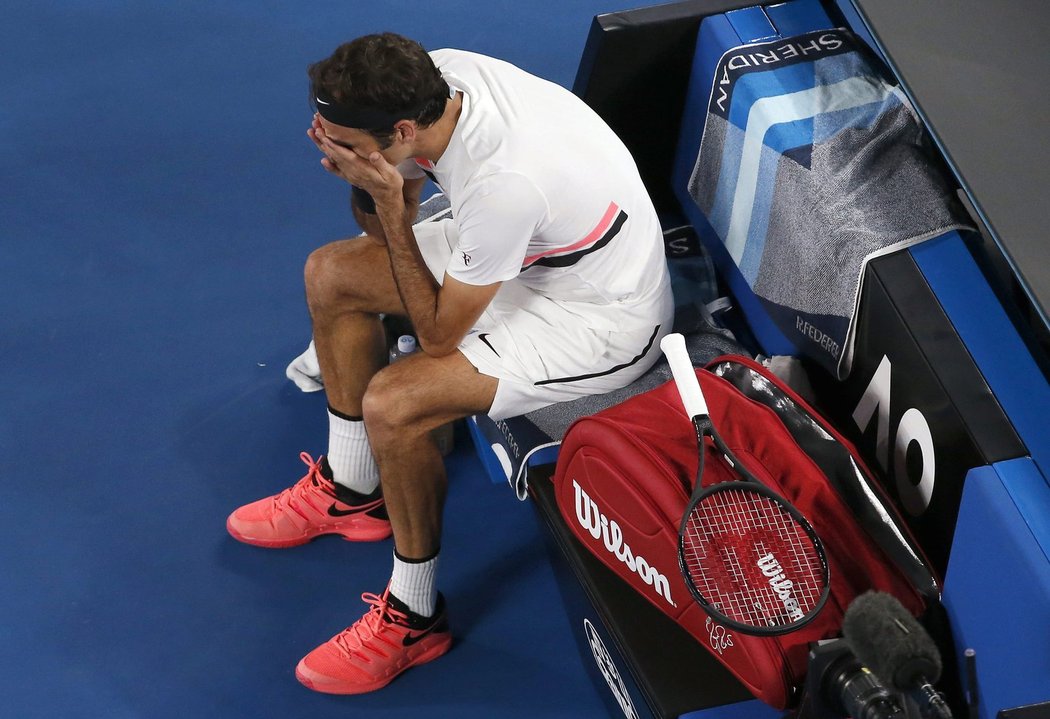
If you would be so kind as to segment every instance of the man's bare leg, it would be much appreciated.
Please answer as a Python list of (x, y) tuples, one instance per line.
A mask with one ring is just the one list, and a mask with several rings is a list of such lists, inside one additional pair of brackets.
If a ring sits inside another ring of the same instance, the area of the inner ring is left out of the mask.
[(254, 545), (275, 548), (297, 546), (323, 534), (337, 534), (350, 541), (379, 541), (390, 536), (392, 529), (379, 488), (380, 479), (362, 418), (362, 398), (371, 378), (384, 365), (385, 345), (378, 312), (403, 312), (391, 272), (386, 247), (366, 236), (327, 244), (310, 255), (305, 271), (308, 302), (314, 325), (315, 343), (330, 405), (328, 451), (317, 462), (304, 453), (308, 471), (299, 481), (281, 493), (240, 506), (227, 519), (227, 531), (237, 540)]
[(352, 416), (362, 416), (361, 403), (369, 380), (386, 362), (385, 338), (378, 313), (405, 314), (394, 282), (386, 246), (365, 236), (331, 243), (313, 252), (307, 260), (304, 274), (308, 307), (312, 318), (314, 340), (329, 405), (340, 412)]
[[(452, 638), (443, 602), (436, 590), (435, 577), (447, 483), (443, 462), (430, 430), (448, 421), (489, 409), (496, 392), (497, 379), (480, 374), (458, 351), (440, 358), (418, 353), (380, 370), (372, 379), (363, 398), (363, 414), (377, 461), (395, 542), (394, 571), (387, 589), (381, 596), (364, 596), (371, 608), (358, 622), (310, 652), (296, 667), (296, 677), (305, 685), (317, 691), (336, 693), (359, 693), (383, 687), (396, 673), (437, 658), (449, 650)], [(368, 646), (370, 651), (346, 652), (346, 647)], [(373, 655), (386, 657), (373, 662)]]
[(430, 432), (440, 425), (475, 413), (488, 411), (495, 394), (498, 380), (479, 373), (461, 353), (457, 351), (449, 355), (436, 358), (420, 354), (414, 355), (384, 369), (375, 376), (364, 397), (363, 411), (373, 450), (379, 466), (383, 490), (395, 538), (395, 550), (404, 557), (421, 558), (433, 554), (440, 547), (441, 521), (447, 483), (443, 460)]

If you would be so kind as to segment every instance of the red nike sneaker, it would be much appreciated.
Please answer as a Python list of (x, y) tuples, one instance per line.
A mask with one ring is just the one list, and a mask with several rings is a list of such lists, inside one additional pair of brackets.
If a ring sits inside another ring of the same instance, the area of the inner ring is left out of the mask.
[(452, 644), (443, 598), (439, 593), (435, 616), (425, 619), (413, 613), (399, 600), (391, 595), (388, 588), (381, 597), (367, 592), (361, 598), (372, 607), (360, 620), (311, 652), (300, 661), (296, 669), (296, 677), (305, 686), (315, 691), (332, 694), (356, 694), (374, 691), (385, 686), (407, 669), (434, 660), (447, 652)]
[(252, 545), (273, 548), (297, 546), (323, 534), (337, 534), (350, 541), (378, 541), (389, 537), (392, 533), (384, 502), (379, 488), (370, 494), (364, 495), (337, 484), (324, 476), (323, 456), (316, 463), (308, 453), (304, 452), (299, 455), (309, 468), (307, 474), (291, 487), (277, 494), (240, 507), (229, 516), (226, 526), (229, 534), (239, 541)]

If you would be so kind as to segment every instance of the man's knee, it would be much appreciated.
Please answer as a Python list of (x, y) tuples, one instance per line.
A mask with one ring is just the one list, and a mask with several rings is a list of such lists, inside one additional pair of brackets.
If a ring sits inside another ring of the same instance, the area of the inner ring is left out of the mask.
[(489, 410), (499, 383), (497, 379), (479, 373), (462, 353), (457, 352), (438, 359), (421, 354), (397, 362), (382, 369), (371, 378), (362, 400), (362, 412), (373, 448), (380, 443), (401, 441), (423, 435), (451, 421)]
[(344, 300), (353, 293), (353, 275), (349, 271), (354, 265), (347, 262), (347, 249), (338, 242), (328, 244), (315, 250), (308, 256), (304, 269), (304, 278), (307, 300), (312, 309), (327, 307)]
[(395, 368), (388, 367), (381, 370), (371, 378), (362, 401), (362, 413), (372, 442), (382, 442), (387, 438), (412, 432), (421, 417), (421, 408), (418, 395)]
[(389, 259), (385, 246), (366, 236), (337, 241), (320, 247), (308, 256), (304, 271), (307, 301), (312, 313), (322, 310), (380, 312), (401, 312), (401, 306), (390, 268)]

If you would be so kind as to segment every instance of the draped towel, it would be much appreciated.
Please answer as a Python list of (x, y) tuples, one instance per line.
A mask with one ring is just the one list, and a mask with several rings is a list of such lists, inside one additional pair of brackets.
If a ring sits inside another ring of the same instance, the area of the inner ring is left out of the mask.
[(740, 46), (727, 51), (718, 63), (698, 157), (689, 182), (689, 192), (776, 325), (800, 349), (841, 379), (849, 373), (856, 313), (865, 265), (873, 259), (951, 230), (967, 227), (969, 221), (933, 151), (928, 135), (900, 89), (884, 80), (862, 45), (849, 31), (829, 29), (773, 41)]

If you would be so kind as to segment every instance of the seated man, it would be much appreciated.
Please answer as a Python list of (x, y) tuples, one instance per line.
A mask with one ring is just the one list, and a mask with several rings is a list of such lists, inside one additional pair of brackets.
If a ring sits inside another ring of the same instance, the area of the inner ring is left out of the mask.
[[(296, 668), (299, 681), (317, 691), (348, 694), (377, 690), (407, 668), (440, 657), (451, 645), (443, 600), (434, 587), (447, 478), (431, 429), (477, 412), (503, 419), (575, 397), (614, 390), (638, 378), (659, 358), (658, 340), (670, 330), (673, 305), (658, 219), (629, 152), (602, 120), (570, 92), (501, 61), (456, 49), (427, 52), (417, 43), (390, 33), (363, 37), (344, 45), (309, 70), (316, 110), (309, 136), (323, 154), (322, 167), (353, 185), (352, 202), (366, 235), (329, 244), (311, 254), (305, 269), (307, 300), (329, 407), (329, 454), (316, 462), (304, 453), (310, 471), (290, 489), (235, 510), (226, 527), (240, 541), (266, 547), (290, 547), (330, 532), (358, 542), (395, 537), (392, 580), (381, 595), (363, 595), (371, 607), (361, 620), (306, 656)], [(388, 367), (380, 313), (408, 315), (423, 351)], [(426, 174), (450, 198), (454, 219), (411, 226)]]

